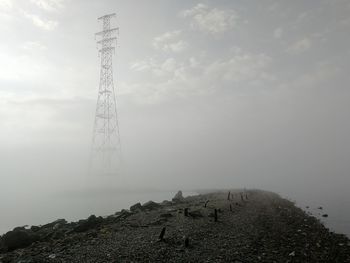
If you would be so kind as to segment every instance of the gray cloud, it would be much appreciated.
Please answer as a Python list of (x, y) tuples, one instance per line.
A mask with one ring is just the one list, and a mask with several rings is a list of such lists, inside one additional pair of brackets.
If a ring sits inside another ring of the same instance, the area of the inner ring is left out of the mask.
[(189, 17), (191, 20), (191, 25), (193, 29), (197, 29), (201, 31), (213, 34), (223, 33), (235, 27), (237, 23), (238, 18), (239, 18), (235, 11), (231, 9), (227, 9), (211, 8), (204, 4), (200, 3), (190, 9), (182, 11), (182, 15), (185, 17)]

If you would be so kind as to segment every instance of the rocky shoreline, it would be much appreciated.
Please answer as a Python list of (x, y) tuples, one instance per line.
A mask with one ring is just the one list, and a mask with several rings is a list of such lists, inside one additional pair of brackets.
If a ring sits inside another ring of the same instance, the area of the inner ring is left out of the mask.
[(123, 210), (104, 218), (92, 215), (87, 219), (69, 223), (63, 218), (42, 226), (18, 227), (0, 237), (0, 263), (17, 262), (23, 263), (50, 262), (240, 262), (350, 262), (350, 240), (344, 235), (332, 233), (316, 218), (307, 214), (291, 202), (273, 193), (257, 190), (232, 190), (205, 194), (183, 198), (180, 192), (170, 201), (159, 203), (150, 201), (142, 205), (138, 203), (130, 207), (130, 210)]

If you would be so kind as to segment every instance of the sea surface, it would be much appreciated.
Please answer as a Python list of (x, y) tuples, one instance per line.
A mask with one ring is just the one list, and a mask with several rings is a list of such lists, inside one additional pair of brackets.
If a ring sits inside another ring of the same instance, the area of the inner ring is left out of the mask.
[[(0, 235), (18, 226), (42, 225), (53, 221), (60, 218), (64, 218), (68, 221), (75, 221), (86, 218), (93, 214), (97, 216), (105, 216), (113, 214), (122, 209), (129, 209), (130, 206), (138, 202), (142, 204), (151, 200), (157, 202), (161, 202), (165, 200), (171, 200), (178, 191), (171, 191), (148, 190), (140, 191), (120, 191), (109, 189), (99, 190), (93, 189), (75, 192), (71, 191), (58, 192), (41, 194), (39, 193), (27, 195), (26, 198), (17, 199), (11, 206), (2, 204), (0, 218)], [(183, 196), (195, 195), (198, 193), (187, 191), (183, 191)]]
[[(348, 196), (350, 193), (340, 192), (330, 194), (326, 194), (322, 192), (313, 192), (301, 191), (301, 192), (285, 194), (279, 194), (283, 197), (295, 202), (296, 205), (305, 211), (309, 214), (317, 218), (328, 228), (332, 231), (337, 233), (346, 234), (350, 239), (350, 204)], [(323, 217), (323, 215), (327, 215), (329, 217)]]

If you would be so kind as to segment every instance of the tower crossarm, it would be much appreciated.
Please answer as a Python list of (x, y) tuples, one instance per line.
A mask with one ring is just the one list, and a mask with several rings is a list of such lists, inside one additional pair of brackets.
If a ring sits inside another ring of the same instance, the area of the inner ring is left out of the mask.
[(106, 43), (111, 42), (118, 39), (115, 37), (111, 37), (113, 38), (109, 38), (103, 39), (99, 41), (96, 42), (99, 44), (105, 43), (108, 42)]
[(113, 14), (109, 14), (99, 17), (98, 20), (101, 20), (107, 18), (111, 18), (116, 16), (116, 13), (111, 13)]
[(109, 29), (105, 30), (95, 33), (96, 36), (104, 35), (108, 33), (113, 33), (118, 31), (120, 29), (118, 28), (111, 28), (113, 29)]

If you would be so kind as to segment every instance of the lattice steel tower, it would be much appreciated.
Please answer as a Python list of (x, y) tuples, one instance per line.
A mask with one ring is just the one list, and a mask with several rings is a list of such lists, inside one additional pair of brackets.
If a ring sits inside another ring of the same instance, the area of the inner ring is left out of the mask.
[(121, 163), (121, 150), (116, 104), (116, 99), (113, 80), (113, 65), (112, 60), (115, 50), (115, 46), (117, 39), (118, 28), (111, 28), (111, 19), (115, 18), (116, 14), (108, 14), (97, 19), (103, 23), (103, 30), (95, 35), (100, 39), (96, 42), (100, 46), (99, 53), (101, 58), (100, 79), (93, 132), (92, 146), (90, 160), (90, 173), (100, 175), (112, 175), (120, 173)]

